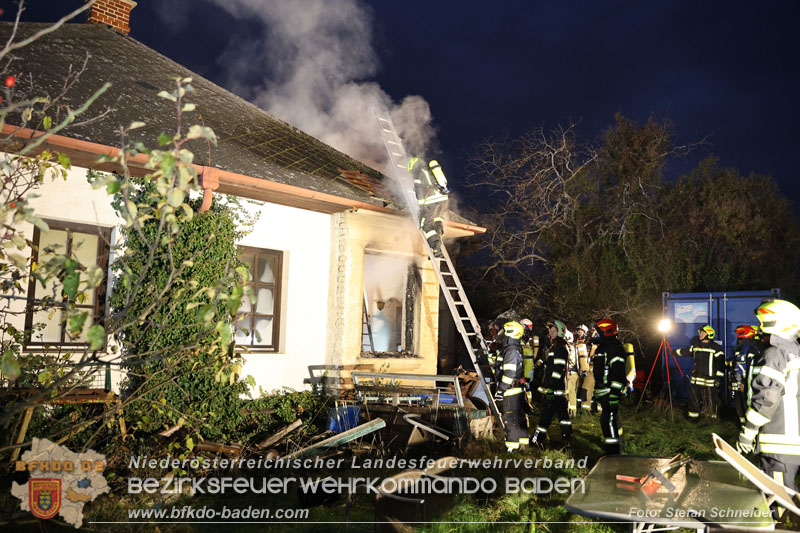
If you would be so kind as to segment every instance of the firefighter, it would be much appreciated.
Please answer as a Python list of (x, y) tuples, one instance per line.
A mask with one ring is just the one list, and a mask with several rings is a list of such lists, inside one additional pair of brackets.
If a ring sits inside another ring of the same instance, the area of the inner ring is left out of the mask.
[(602, 408), (600, 421), (603, 434), (606, 455), (622, 453), (622, 432), (619, 421), (619, 404), (625, 385), (625, 366), (626, 354), (622, 344), (617, 337), (618, 329), (617, 323), (613, 319), (605, 318), (597, 322), (595, 327), (599, 335), (593, 359), (593, 368), (595, 384), (594, 396)]
[(529, 404), (531, 400), (531, 386), (533, 382), (534, 372), (534, 363), (535, 351), (538, 346), (538, 337), (533, 334), (533, 324), (531, 320), (524, 318), (520, 322), (524, 329), (522, 340), (523, 372), (523, 376), (525, 380), (525, 393)]
[(521, 381), (522, 377), (523, 363), (521, 344), (524, 328), (519, 322), (506, 322), (503, 327), (502, 373), (498, 383), (495, 397), (496, 401), (501, 402), (506, 435), (506, 446), (509, 451), (519, 450), (521, 446), (527, 446), (529, 442), (529, 435), (527, 425), (527, 419), (524, 408), (524, 395)]
[(566, 378), (565, 374), (567, 366), (568, 356), (565, 337), (567, 329), (564, 323), (559, 320), (554, 320), (547, 324), (550, 347), (548, 351), (544, 370), (543, 385), (545, 398), (539, 420), (532, 440), (539, 448), (544, 448), (548, 428), (554, 415), (558, 417), (560, 424), (562, 437), (566, 442), (570, 439), (572, 431), (572, 423), (569, 417), (565, 392)]
[(754, 443), (757, 436), (757, 447), (760, 454), (760, 467), (778, 482), (796, 491), (795, 477), (800, 467), (800, 376), (800, 344), (797, 337), (800, 332), (800, 309), (792, 303), (782, 300), (764, 301), (755, 311), (764, 334), (769, 334), (769, 340), (766, 349), (753, 360), (753, 378), (751, 386), (750, 405), (746, 413), (746, 423), (739, 436), (737, 447), (742, 453), (752, 453), (756, 447)]
[(752, 363), (762, 350), (761, 336), (758, 326), (742, 325), (736, 328), (737, 343), (734, 349), (734, 362), (732, 386), (732, 394), (735, 407), (741, 424), (745, 425), (745, 417), (749, 402), (752, 378)]
[(568, 402), (568, 412), (571, 419), (577, 415), (578, 385), (580, 375), (577, 352), (574, 342), (574, 337), (573, 333), (567, 330), (565, 337), (568, 353), (566, 394)]
[(578, 357), (578, 363), (581, 379), (578, 402), (581, 408), (587, 412), (591, 412), (594, 388), (594, 378), (592, 370), (592, 362), (589, 356), (589, 351), (590, 345), (587, 338), (588, 330), (587, 325), (581, 324), (576, 329), (576, 350)]
[(693, 339), (689, 348), (681, 348), (675, 351), (675, 355), (691, 355), (694, 360), (694, 366), (690, 380), (691, 388), (689, 400), (688, 417), (692, 420), (698, 420), (703, 409), (710, 413), (711, 418), (716, 418), (716, 411), (719, 404), (718, 391), (722, 379), (724, 375), (724, 356), (721, 345), (714, 342), (715, 330), (709, 325), (705, 325), (698, 329), (698, 336)]
[(419, 224), (436, 258), (443, 258), (442, 245), (442, 236), (444, 232), (444, 221), (443, 217), (447, 209), (448, 195), (447, 180), (437, 161), (432, 160), (426, 165), (424, 161), (416, 157), (411, 157), (408, 163), (408, 169), (414, 180), (414, 190), (419, 208)]

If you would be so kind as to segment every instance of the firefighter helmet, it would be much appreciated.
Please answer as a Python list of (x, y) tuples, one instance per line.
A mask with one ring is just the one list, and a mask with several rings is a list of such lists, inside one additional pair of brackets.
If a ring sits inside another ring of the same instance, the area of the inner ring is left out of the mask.
[(566, 334), (567, 330), (565, 324), (559, 320), (555, 319), (547, 323), (547, 328), (554, 327), (557, 329), (557, 337), (564, 338)]
[(532, 328), (533, 326), (532, 320), (525, 318), (520, 321), (520, 324), (527, 329), (528, 328)]
[(800, 309), (790, 302), (783, 300), (773, 300), (762, 303), (754, 312), (761, 323), (761, 330), (765, 333), (774, 335), (791, 340), (800, 330)]
[(736, 332), (737, 338), (749, 338), (753, 339), (759, 337), (759, 326), (745, 325), (741, 325), (736, 328)]
[(576, 333), (582, 330), (583, 332), (583, 336), (587, 335), (589, 330), (587, 326), (584, 324), (580, 324), (580, 325), (576, 327)]
[(436, 160), (432, 160), (429, 162), (429, 166), (439, 188), (446, 193), (449, 192), (447, 185), (447, 180), (439, 163)]
[(524, 327), (519, 322), (513, 321), (504, 324), (503, 329), (505, 336), (511, 338), (520, 339), (523, 335), (524, 331)]
[(702, 332), (706, 332), (706, 336), (709, 340), (713, 340), (715, 336), (715, 331), (713, 327), (707, 324), (703, 326), (698, 329), (698, 335)]
[(613, 320), (609, 318), (603, 318), (596, 323), (596, 328), (600, 335), (606, 337), (610, 337), (616, 335), (618, 331), (618, 327), (617, 323)]
[(567, 330), (565, 334), (565, 339), (567, 342), (568, 343), (572, 344), (574, 340), (574, 336), (572, 332), (568, 330)]

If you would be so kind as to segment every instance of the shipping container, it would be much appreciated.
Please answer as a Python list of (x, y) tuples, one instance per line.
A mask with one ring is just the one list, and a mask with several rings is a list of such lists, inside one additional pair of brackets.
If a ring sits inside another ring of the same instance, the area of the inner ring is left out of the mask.
[[(758, 291), (711, 292), (701, 293), (662, 293), (662, 317), (672, 321), (672, 327), (666, 335), (666, 339), (673, 350), (690, 346), (692, 339), (697, 336), (698, 329), (704, 325), (710, 324), (716, 332), (715, 341), (722, 346), (727, 361), (732, 360), (737, 339), (736, 328), (740, 325), (757, 325), (758, 321), (753, 312), (764, 299), (780, 298), (780, 289)], [(694, 364), (693, 360), (690, 356), (670, 357), (668, 362), (663, 354), (659, 361), (666, 386), (666, 368), (669, 363), (669, 382), (674, 399), (686, 401), (689, 394), (689, 380)], [(723, 386), (727, 389), (727, 375)], [(676, 368), (675, 361), (680, 366), (680, 371)]]

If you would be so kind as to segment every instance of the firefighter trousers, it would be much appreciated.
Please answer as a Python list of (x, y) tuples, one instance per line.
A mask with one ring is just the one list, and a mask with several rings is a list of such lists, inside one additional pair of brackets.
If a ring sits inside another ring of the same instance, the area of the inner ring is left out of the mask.
[(567, 392), (568, 406), (569, 410), (573, 411), (577, 409), (578, 391), (579, 372), (569, 372), (568, 376), (567, 385)]
[[(796, 464), (788, 464), (783, 462), (772, 456), (762, 454), (760, 457), (760, 468), (777, 482), (797, 492), (797, 487), (795, 481), (800, 465)], [(779, 520), (784, 513), (785, 509), (773, 503), (771, 507), (774, 520)]]
[(593, 398), (595, 383), (594, 375), (590, 372), (583, 377), (581, 385), (581, 407), (587, 411), (591, 411), (591, 407)]
[(548, 394), (544, 400), (542, 410), (534, 436), (534, 441), (538, 446), (543, 446), (546, 439), (547, 431), (552, 421), (554, 416), (558, 417), (560, 424), (561, 433), (564, 440), (570, 439), (572, 432), (572, 423), (569, 417), (567, 400), (563, 394), (555, 395)]
[(695, 420), (699, 418), (702, 413), (708, 414), (712, 419), (717, 417), (718, 396), (716, 388), (713, 384), (707, 385), (703, 384), (693, 383), (691, 387), (689, 399), (688, 414), (689, 418)]
[(447, 202), (440, 202), (429, 205), (424, 205), (420, 206), (420, 225), (430, 246), (434, 252), (441, 252), (442, 242), (442, 236), (444, 232), (444, 224), (443, 215), (445, 211)]
[(611, 402), (610, 396), (607, 394), (597, 398), (598, 403), (602, 406), (602, 411), (600, 419), (601, 427), (604, 439), (605, 455), (620, 454), (622, 451), (622, 442), (620, 425), (619, 420), (619, 401)]
[(523, 402), (525, 401), (524, 392), (521, 386), (509, 388), (504, 394), (502, 407), (506, 438), (506, 446), (509, 451), (519, 450), (522, 445), (528, 445), (530, 441), (527, 422), (527, 418)]

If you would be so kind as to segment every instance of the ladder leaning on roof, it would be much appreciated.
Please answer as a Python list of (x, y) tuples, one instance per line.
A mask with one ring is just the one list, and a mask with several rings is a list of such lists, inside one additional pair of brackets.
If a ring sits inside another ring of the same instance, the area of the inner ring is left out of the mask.
[[(501, 427), (503, 426), (502, 417), (481, 371), (478, 361), (478, 349), (488, 354), (488, 346), (481, 333), (479, 325), (454, 267), (444, 246), (442, 246), (442, 258), (435, 257), (433, 251), (420, 228), (423, 245), (431, 261), (443, 295), (446, 300), (457, 329), (461, 335), (481, 384), (483, 385), (490, 409)], [(395, 129), (388, 112), (380, 113), (373, 108), (380, 129), (382, 138), (390, 157), (391, 167), (403, 193), (403, 197), (415, 223), (419, 228), (419, 210), (415, 193), (413, 191), (413, 180), (407, 168), (409, 157), (406, 153), (401, 140)]]

